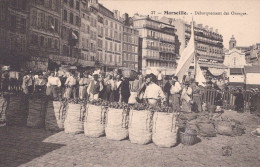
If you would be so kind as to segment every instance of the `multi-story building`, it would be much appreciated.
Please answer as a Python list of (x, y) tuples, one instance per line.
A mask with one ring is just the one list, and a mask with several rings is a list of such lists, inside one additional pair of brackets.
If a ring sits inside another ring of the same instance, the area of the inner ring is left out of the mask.
[(92, 32), (96, 32), (96, 30), (93, 23), (96, 17), (93, 17), (93, 9), (90, 8), (88, 0), (82, 0), (81, 3), (81, 18), (80, 37), (79, 43), (80, 49), (80, 56), (78, 62), (80, 64), (84, 67), (92, 67), (95, 65), (96, 49), (96, 40), (93, 39), (93, 37), (97, 36)]
[(250, 45), (250, 50), (249, 50), (245, 52), (246, 56), (246, 60), (248, 64), (256, 65), (260, 66), (260, 43), (257, 43), (255, 44), (251, 46)]
[(123, 19), (124, 20), (123, 23), (124, 23), (123, 28), (123, 42), (122, 59), (122, 63), (123, 67), (125, 67), (133, 69), (138, 70), (138, 44), (139, 34), (138, 30), (134, 29), (130, 23), (131, 17), (130, 19), (127, 13), (125, 13)]
[(25, 60), (28, 60), (27, 47), (27, 27), (29, 23), (29, 21), (27, 11), (28, 11), (28, 7), (25, 0), (16, 1), (14, 0), (0, 0), (0, 64), (12, 65), (11, 66), (11, 68), (15, 69), (19, 69), (20, 68), (24, 65)]
[[(58, 56), (60, 55), (60, 38), (61, 16), (60, 12), (61, 8), (61, 0), (46, 1), (48, 0), (31, 0), (29, 4), (29, 13), (28, 42), (27, 40), (28, 46), (28, 52), (30, 55), (31, 60), (29, 64), (31, 69), (47, 69), (47, 66), (42, 68), (40, 64), (44, 64), (48, 65), (48, 58)], [(38, 62), (41, 61), (41, 63)]]
[(81, 54), (80, 53), (79, 45), (80, 33), (80, 20), (81, 22), (80, 15), (80, 0), (62, 0), (61, 11), (62, 15), (61, 40), (61, 55), (59, 58), (61, 63), (73, 64), (77, 64)]
[(171, 69), (176, 68), (176, 62), (177, 56), (175, 48), (175, 27), (172, 25), (162, 22), (157, 19), (152, 19), (148, 16), (143, 16), (135, 15), (133, 18), (133, 24), (135, 29), (139, 31), (139, 35), (143, 38), (142, 43), (142, 70), (145, 70), (147, 68), (154, 67), (160, 69)]
[(121, 21), (119, 21), (119, 17), (115, 17), (113, 12), (108, 9), (102, 5), (95, 2), (93, 5), (94, 7), (98, 5), (98, 55), (100, 63), (103, 64), (104, 70), (109, 70), (123, 66), (122, 65), (122, 43), (123, 25)]
[[(195, 46), (196, 53), (199, 58), (199, 63), (202, 68), (206, 69), (210, 68), (214, 68), (221, 69), (226, 68), (223, 64), (224, 59), (223, 46), (223, 39), (222, 35), (218, 33), (218, 30), (213, 31), (213, 28), (209, 28), (208, 26), (203, 27), (203, 25), (194, 23)], [(176, 34), (178, 35), (178, 43), (179, 53), (180, 55), (187, 45), (191, 35), (191, 24), (186, 23), (185, 21), (180, 19), (175, 19), (177, 20), (170, 20), (172, 25), (173, 24), (176, 28), (177, 30)]]

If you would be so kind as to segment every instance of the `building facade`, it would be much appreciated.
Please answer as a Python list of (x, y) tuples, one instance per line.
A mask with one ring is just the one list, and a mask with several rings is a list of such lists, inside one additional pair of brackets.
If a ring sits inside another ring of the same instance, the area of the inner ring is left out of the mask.
[(172, 25), (162, 22), (161, 21), (152, 19), (148, 16), (143, 16), (135, 15), (133, 18), (133, 24), (135, 29), (139, 31), (139, 34), (142, 39), (142, 69), (143, 71), (147, 69), (148, 68), (155, 68), (159, 69), (161, 68), (168, 69), (172, 69), (176, 68), (176, 60), (178, 56), (177, 55), (175, 51), (175, 27)]
[(115, 17), (113, 12), (108, 9), (102, 5), (98, 3), (98, 24), (99, 28), (98, 35), (98, 55), (100, 63), (103, 64), (104, 69), (105, 71), (120, 67), (122, 67), (122, 42), (123, 26), (122, 22)]
[[(223, 38), (221, 34), (219, 34), (217, 28), (214, 32), (213, 28), (209, 28), (208, 26), (204, 26), (201, 24), (197, 24), (194, 22), (195, 48), (197, 55), (199, 58), (199, 62), (200, 66), (204, 69), (212, 68), (221, 69), (226, 68), (223, 64), (224, 59), (223, 44)], [(177, 30), (176, 34), (178, 35), (178, 44), (177, 48), (179, 49), (179, 54), (181, 54), (187, 45), (189, 41), (191, 34), (191, 24), (186, 23), (184, 20), (180, 19), (175, 19), (177, 20), (171, 20), (171, 24), (175, 26)]]
[(129, 18), (128, 14), (124, 14), (123, 29), (123, 42), (122, 59), (122, 63), (123, 67), (126, 67), (131, 69), (138, 70), (138, 49), (139, 35), (139, 31), (133, 28), (131, 24), (129, 24), (131, 18)]
[(60, 48), (61, 46), (61, 52), (59, 57), (57, 58), (60, 60), (59, 63), (70, 64), (78, 64), (78, 61), (81, 54), (80, 53), (79, 45), (80, 33), (80, 27), (81, 23), (80, 14), (80, 4), (81, 4), (79, 0), (62, 0), (61, 11), (61, 39), (61, 43)]
[(0, 64), (4, 64), (9, 65), (14, 69), (18, 69), (25, 65), (24, 62), (28, 60), (27, 47), (28, 47), (27, 40), (28, 36), (27, 35), (27, 28), (29, 25), (28, 11), (29, 9), (27, 5), (27, 1), (23, 0), (18, 1), (12, 0), (0, 0)]
[[(27, 39), (28, 47), (28, 52), (30, 56), (31, 61), (29, 63), (30, 69), (39, 70), (46, 70), (48, 66), (48, 58), (58, 56), (60, 55), (60, 39), (61, 17), (61, 12), (60, 14), (61, 6), (61, 0), (46, 1), (48, 0), (31, 0), (29, 4), (29, 14), (28, 41)], [(47, 66), (41, 68), (41, 63), (47, 65)]]

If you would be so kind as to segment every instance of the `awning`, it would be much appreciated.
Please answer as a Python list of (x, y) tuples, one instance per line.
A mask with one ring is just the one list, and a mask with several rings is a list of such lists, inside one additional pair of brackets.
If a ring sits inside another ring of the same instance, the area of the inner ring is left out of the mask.
[(230, 74), (233, 75), (242, 75), (243, 73), (242, 69), (243, 70), (242, 68), (230, 68)]
[(223, 74), (226, 70), (224, 69), (212, 68), (208, 68), (209, 72), (213, 75), (215, 76), (219, 76)]

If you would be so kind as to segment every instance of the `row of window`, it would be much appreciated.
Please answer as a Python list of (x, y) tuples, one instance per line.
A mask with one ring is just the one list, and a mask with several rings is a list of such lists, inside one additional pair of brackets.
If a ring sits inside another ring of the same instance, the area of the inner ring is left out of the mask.
[(139, 32), (137, 32), (139, 31), (131, 28), (125, 27), (123, 27), (123, 31), (126, 32), (133, 34), (138, 35)]
[[(60, 5), (60, 0), (32, 0), (33, 5), (34, 4), (43, 6), (49, 10), (53, 10), (54, 11), (59, 12), (61, 4)], [(14, 1), (18, 1), (18, 2), (21, 0), (12, 0)], [(26, 6), (26, 1), (25, 4)], [(29, 0), (25, 0), (27, 1)]]
[(223, 50), (218, 48), (209, 48), (208, 46), (204, 45), (197, 45), (196, 48), (197, 50), (210, 53), (218, 54), (222, 54), (223, 52)]
[(18, 17), (15, 15), (10, 15), (10, 29), (17, 32), (24, 33), (26, 32), (26, 19), (24, 18)]
[(121, 41), (121, 33), (120, 32), (114, 31), (111, 29), (105, 28), (105, 35), (106, 37), (115, 38), (113, 39)]
[[(114, 42), (114, 45), (113, 42), (111, 41), (107, 41), (106, 39), (105, 44), (105, 50), (110, 51), (121, 52), (121, 44), (119, 43)], [(114, 49), (113, 47), (114, 46)]]
[(151, 61), (147, 61), (147, 66), (150, 67), (173, 67), (176, 65), (173, 63), (169, 62), (165, 62)]
[(122, 25), (115, 23), (112, 21), (105, 19), (105, 26), (110, 28), (113, 29), (117, 30), (122, 31)]
[(145, 52), (147, 57), (149, 57), (158, 58), (159, 56), (159, 51), (150, 50), (146, 50)]
[(125, 35), (123, 37), (123, 41), (126, 42), (138, 45), (138, 37)]
[(138, 53), (138, 47), (136, 46), (125, 44), (123, 46), (123, 50), (126, 51), (134, 53)]
[(71, 12), (68, 14), (67, 10), (64, 10), (63, 13), (63, 20), (66, 22), (68, 22), (73, 25), (80, 26), (80, 20), (79, 16), (75, 16), (74, 18), (74, 14)]
[(88, 61), (95, 61), (95, 56), (91, 55), (88, 53), (81, 53), (80, 57), (78, 58), (80, 59)]
[(30, 44), (36, 46), (38, 46), (42, 48), (53, 49), (59, 49), (59, 40), (55, 38), (49, 37), (43, 36), (45, 35), (40, 35), (36, 33), (31, 33), (30, 36)]
[(123, 53), (123, 61), (133, 61), (138, 62), (138, 55), (137, 54)]
[(70, 6), (71, 8), (75, 8), (77, 10), (81, 9), (80, 8), (80, 2), (79, 1), (71, 0), (63, 0), (64, 4), (66, 4)]
[[(3, 48), (18, 52), (21, 52), (26, 51), (27, 47), (26, 46), (26, 39), (25, 41), (26, 37), (23, 35), (18, 35), (14, 33), (12, 33), (6, 34), (6, 31), (4, 29), (0, 29), (0, 48)], [(8, 38), (5, 37), (8, 36)]]
[(90, 40), (86, 38), (82, 38), (82, 48), (87, 49), (88, 49), (93, 52), (96, 52), (96, 44), (92, 42), (88, 41)]

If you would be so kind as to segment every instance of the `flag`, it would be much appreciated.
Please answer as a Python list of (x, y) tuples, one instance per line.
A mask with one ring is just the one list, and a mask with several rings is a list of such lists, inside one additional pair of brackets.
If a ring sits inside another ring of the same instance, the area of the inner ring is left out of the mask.
[(72, 39), (77, 40), (78, 38), (76, 34), (72, 31)]
[(182, 82), (183, 76), (187, 73), (191, 63), (194, 57), (195, 51), (194, 31), (193, 27), (193, 23), (192, 21), (191, 30), (191, 36), (187, 46), (181, 54), (180, 60), (179, 60), (175, 75), (178, 76), (178, 80), (181, 82)]
[(198, 61), (199, 60), (195, 57), (194, 61), (195, 69), (195, 81), (198, 82), (199, 85), (204, 86), (205, 86), (206, 80), (200, 67)]

